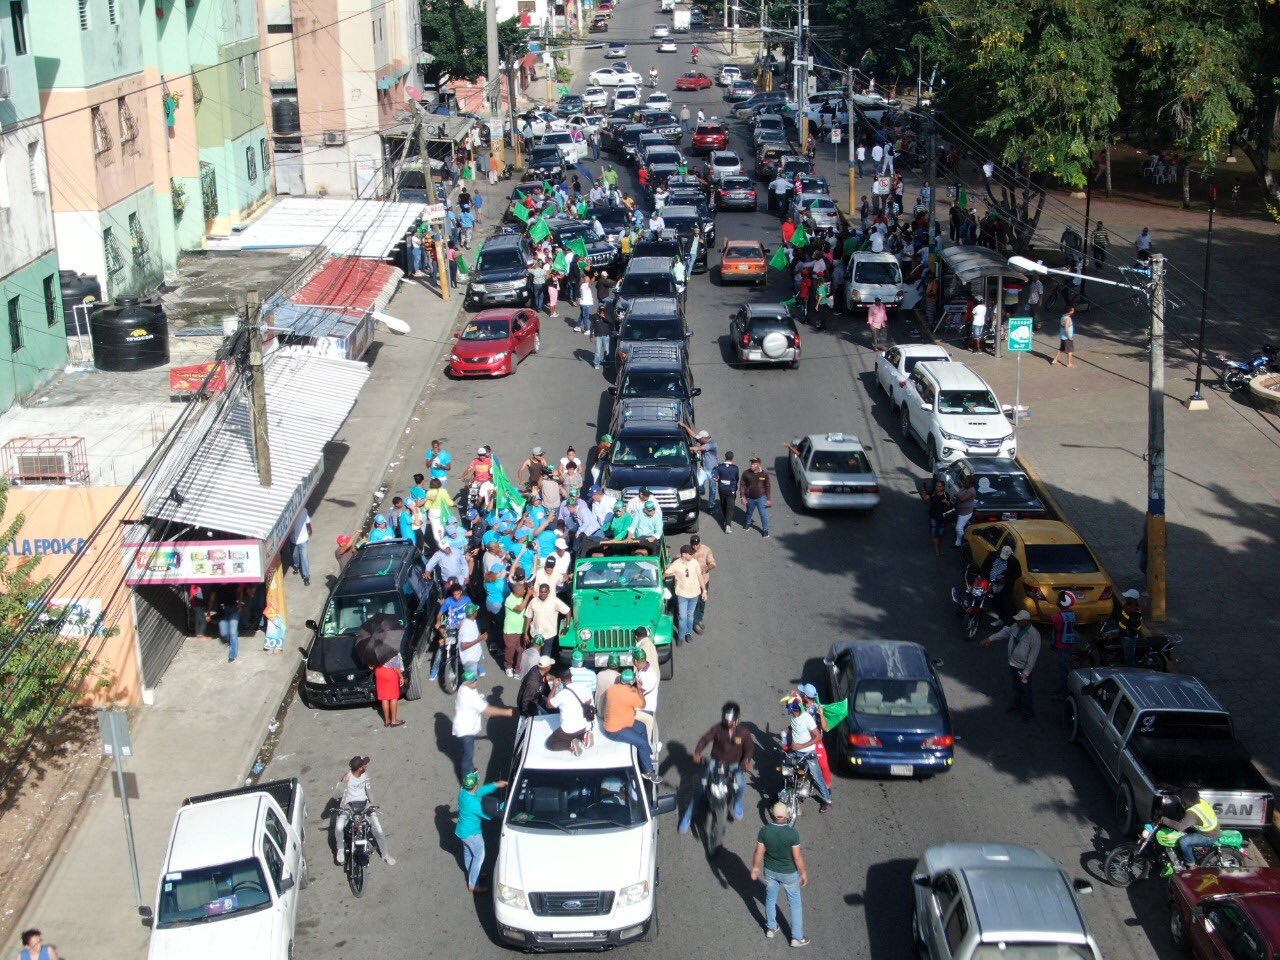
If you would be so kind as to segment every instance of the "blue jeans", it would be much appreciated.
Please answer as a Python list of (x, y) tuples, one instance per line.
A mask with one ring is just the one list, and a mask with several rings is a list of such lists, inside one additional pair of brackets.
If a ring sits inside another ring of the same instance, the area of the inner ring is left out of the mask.
[[(729, 772), (733, 777), (733, 809), (735, 819), (741, 819), (743, 815), (743, 807), (746, 785), (745, 772), (740, 765), (734, 764), (728, 768)], [(688, 807), (678, 827), (681, 832), (688, 831), (696, 811), (697, 806), (704, 794), (704, 779), (700, 774), (695, 783)], [(708, 760), (704, 762), (704, 768), (709, 766), (712, 761)]]
[(1184, 863), (1189, 867), (1193, 867), (1195, 863), (1195, 848), (1212, 847), (1215, 843), (1214, 839), (1199, 833), (1187, 833), (1177, 841), (1177, 846)]
[(800, 875), (798, 871), (793, 873), (779, 873), (766, 868), (763, 873), (766, 890), (765, 897), (765, 929), (774, 930), (778, 928), (777, 911), (778, 890), (780, 885), (785, 889), (789, 906), (791, 919), (791, 931), (793, 939), (803, 939), (803, 912), (801, 896)]
[(745, 526), (749, 528), (752, 524), (753, 511), (758, 511), (762, 530), (765, 534), (769, 532), (769, 525), (768, 512), (766, 504), (767, 497), (759, 497), (747, 499), (746, 504), (746, 511)]
[(470, 890), (477, 887), (486, 854), (483, 833), (478, 833), (470, 837), (460, 838), (463, 845), (463, 858), (464, 866), (467, 872), (467, 885)]
[(610, 336), (596, 336), (595, 341), (593, 366), (598, 369), (606, 363), (609, 354)]
[(533, 308), (538, 312), (542, 312), (545, 308), (546, 300), (546, 288), (545, 283), (530, 283)]
[(294, 543), (292, 549), (292, 564), (295, 570), (300, 574), (304, 581), (310, 581), (311, 573), (309, 558), (309, 541), (301, 543)]
[(605, 731), (605, 736), (614, 741), (629, 744), (636, 748), (638, 762), (643, 773), (650, 773), (653, 769), (652, 754), (646, 727), (637, 719), (631, 726), (615, 732)]
[(458, 737), (460, 745), (460, 767), (461, 775), (464, 776), (469, 772), (475, 771), (474, 759), (475, 743), (476, 736), (469, 735)]
[(678, 627), (676, 640), (678, 643), (682, 642), (692, 634), (699, 597), (689, 597), (677, 596), (678, 611)]
[(222, 610), (219, 620), (219, 635), (228, 645), (228, 661), (234, 661), (239, 655), (239, 624), (240, 612), (233, 607)]
[(815, 783), (821, 799), (823, 803), (831, 803), (831, 795), (822, 772), (816, 750), (806, 755), (806, 761), (808, 772)]
[(592, 309), (591, 305), (584, 304), (580, 304), (580, 310), (579, 329), (586, 334), (591, 329), (592, 313)]

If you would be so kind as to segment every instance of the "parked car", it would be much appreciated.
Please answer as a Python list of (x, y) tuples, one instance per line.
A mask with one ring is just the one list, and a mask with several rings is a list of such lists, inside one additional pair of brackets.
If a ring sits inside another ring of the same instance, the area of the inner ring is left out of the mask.
[(353, 559), (339, 575), (327, 599), (320, 622), (305, 621), (312, 635), (306, 649), (300, 693), (306, 706), (342, 706), (376, 702), (373, 669), (356, 657), (355, 640), (361, 628), (376, 617), (389, 618), (378, 623), (393, 628), (406, 672), (404, 699), (418, 700), (426, 686), (430, 659), (429, 625), (434, 622), (438, 601), (433, 581), (424, 578), (425, 562), (415, 544), (407, 540), (393, 539), (359, 546)]
[(891, 346), (877, 356), (875, 367), (876, 382), (889, 400), (891, 408), (898, 411), (902, 402), (902, 392), (906, 386), (906, 380), (919, 362), (930, 362), (947, 363), (952, 359), (944, 347), (933, 344), (907, 344)]
[(1079, 535), (1065, 523), (1051, 520), (1011, 520), (984, 524), (970, 524), (965, 531), (966, 554), (979, 566), (1005, 545), (1011, 546), (1022, 575), (1013, 595), (1014, 607), (1027, 610), (1035, 621), (1046, 624), (1058, 610), (1057, 594), (1067, 589), (1077, 597), (1073, 609), (1080, 624), (1102, 622), (1111, 615), (1114, 605), (1114, 587), (1092, 551)]
[(870, 510), (880, 503), (878, 479), (862, 445), (857, 436), (840, 433), (828, 433), (796, 438), (788, 448), (791, 471), (803, 504), (808, 509), (835, 508)]
[(1196, 869), (1175, 873), (1168, 881), (1169, 911), (1169, 931), (1175, 946), (1190, 953), (1194, 960), (1220, 960), (1242, 956), (1270, 960), (1280, 956), (1280, 869), (1264, 867), (1235, 870), (1212, 870)]
[(639, 87), (643, 82), (641, 75), (629, 69), (609, 66), (594, 71), (589, 75), (588, 79), (591, 84), (607, 87), (616, 87), (624, 85)]
[(1016, 436), (997, 399), (986, 382), (963, 363), (922, 362), (916, 365), (902, 390), (902, 401), (898, 411), (902, 440), (915, 438), (926, 452), (931, 470), (940, 462), (949, 462), (961, 456), (984, 456), (1017, 457)]
[(767, 260), (765, 246), (758, 240), (726, 240), (721, 251), (720, 281), (722, 285), (730, 283), (745, 282), (760, 286), (767, 282)]
[(455, 377), (488, 376), (501, 376), (514, 374), (519, 363), (540, 350), (540, 320), (536, 312), (529, 310), (492, 309), (480, 312), (465, 325), (455, 341), (450, 357), (449, 374)]
[(714, 84), (711, 77), (699, 71), (687, 71), (675, 81), (675, 91), (696, 91), (709, 88)]
[(845, 307), (851, 313), (856, 309), (869, 307), (878, 297), (888, 311), (895, 312), (904, 300), (906, 290), (898, 260), (894, 254), (887, 252), (854, 251), (850, 253), (846, 261), (846, 288)]
[(757, 207), (757, 193), (754, 183), (748, 176), (726, 176), (721, 179), (715, 192), (715, 202), (717, 209), (733, 209), (754, 211)]
[(954, 740), (952, 724), (943, 686), (935, 668), (941, 661), (932, 660), (923, 645), (909, 641), (868, 639), (836, 642), (823, 661), (832, 701), (848, 703), (848, 715), (833, 729), (836, 745), (835, 755), (847, 772), (892, 777), (926, 776), (949, 771), (954, 763)]
[(737, 103), (745, 101), (755, 95), (757, 91), (753, 81), (738, 78), (727, 85), (722, 99), (727, 103)]
[(726, 149), (728, 142), (728, 131), (724, 124), (716, 121), (698, 124), (695, 128), (691, 143), (691, 153), (696, 154), (710, 153), (714, 151)]
[(1030, 479), (1017, 461), (1000, 458), (979, 457), (974, 459), (962, 458), (940, 468), (936, 476), (943, 480), (946, 491), (953, 500), (967, 484), (972, 483), (976, 494), (975, 511), (970, 524), (1008, 520), (1043, 519), (1046, 514), (1045, 504), (1036, 494)]
[(1231, 715), (1197, 677), (1145, 670), (1092, 667), (1071, 672), (1068, 677), (1069, 694), (1063, 710), (1067, 741), (1083, 743), (1116, 791), (1115, 811), (1122, 837), (1133, 837), (1153, 807), (1156, 791), (1194, 787), (1213, 808), (1222, 827), (1258, 832), (1271, 822), (1272, 791), (1268, 781), (1253, 764), (1249, 750), (1236, 738)]
[(526, 236), (519, 234), (501, 234), (485, 240), (477, 252), (474, 266), (468, 274), (464, 305), (467, 310), (498, 304), (525, 305), (531, 298), (527, 273), (533, 258), (532, 246)]
[(735, 65), (723, 65), (717, 76), (716, 81), (717, 85), (723, 87), (729, 86), (732, 82), (741, 78), (741, 69)]
[(799, 223), (803, 216), (807, 216), (812, 220), (815, 230), (832, 231), (839, 227), (839, 217), (837, 208), (831, 197), (825, 194), (811, 193), (802, 193), (791, 201), (789, 220)]
[(592, 85), (585, 88), (582, 98), (585, 105), (602, 109), (608, 104), (608, 93), (602, 86), (596, 85)]
[(786, 364), (793, 369), (797, 367), (801, 356), (801, 337), (796, 324), (787, 307), (779, 303), (747, 303), (742, 305), (731, 315), (730, 338), (737, 362)]
[(1013, 844), (984, 842), (946, 844), (928, 849), (912, 873), (913, 905), (912, 932), (917, 954), (924, 960), (990, 960), (1008, 955), (1040, 960), (1102, 960), (1102, 954), (1088, 927), (1075, 895), (1092, 893), (1092, 885), (1084, 880), (1071, 881), (1055, 862), (1037, 850)]
[(298, 895), (310, 880), (303, 848), (307, 821), (304, 791), (297, 778), (267, 782), (185, 799), (175, 817), (158, 882), (154, 909), (143, 908), (143, 920), (152, 930), (148, 955), (151, 960), (223, 960), (230, 955), (266, 960), (288, 960), (293, 957)]

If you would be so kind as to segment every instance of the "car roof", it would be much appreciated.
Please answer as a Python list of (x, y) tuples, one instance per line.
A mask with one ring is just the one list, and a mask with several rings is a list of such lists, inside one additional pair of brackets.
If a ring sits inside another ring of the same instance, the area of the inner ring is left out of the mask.
[(1138, 710), (1157, 709), (1224, 713), (1228, 712), (1198, 678), (1183, 674), (1169, 674), (1134, 668), (1090, 668), (1091, 682), (1114, 679), (1128, 695)]
[(677, 399), (661, 398), (623, 398), (618, 401), (618, 408), (613, 419), (616, 425), (625, 426), (636, 422), (678, 424), (682, 416), (683, 403)]
[(942, 346), (934, 344), (898, 344), (893, 348), (898, 350), (903, 357), (916, 357), (925, 356), (936, 357), (943, 362), (950, 362), (950, 355)]
[(679, 306), (677, 298), (657, 296), (642, 296), (634, 299), (631, 303), (631, 308), (626, 319), (630, 320), (639, 314), (651, 316), (662, 316), (679, 317)]
[(828, 450), (862, 450), (863, 446), (860, 440), (856, 435), (837, 432), (807, 434), (808, 439), (815, 449)]
[(933, 676), (928, 654), (923, 646), (915, 642), (898, 640), (867, 639), (837, 642), (831, 648), (830, 657), (835, 660), (846, 654), (851, 656), (856, 666), (858, 674), (863, 677), (911, 680), (928, 679)]
[(627, 362), (627, 367), (647, 365), (665, 366), (672, 365), (681, 365), (684, 359), (682, 345), (665, 341), (646, 341), (637, 343), (631, 350)]
[(560, 770), (565, 769), (605, 769), (630, 768), (634, 766), (633, 746), (604, 736), (589, 737), (589, 745), (578, 756), (567, 750), (551, 750), (546, 747), (549, 735), (559, 728), (561, 718), (556, 713), (529, 718), (523, 768)]
[(678, 420), (662, 419), (647, 419), (637, 418), (620, 422), (615, 440), (619, 437), (634, 436), (684, 436), (683, 429), (679, 424)]
[(924, 372), (937, 382), (940, 389), (990, 389), (984, 380), (966, 364), (959, 362), (950, 362), (942, 363), (926, 361), (917, 365), (915, 369)]
[(263, 796), (259, 794), (247, 794), (216, 799), (180, 808), (176, 818), (169, 856), (165, 866), (166, 872), (177, 872), (215, 866), (252, 858), (256, 855), (254, 844)]
[(790, 317), (790, 312), (788, 308), (779, 302), (749, 302), (744, 304), (748, 317), (754, 317), (767, 316)]
[(1035, 544), (1080, 543), (1084, 542), (1074, 529), (1064, 522), (1046, 519), (1027, 519), (1023, 520), (1002, 521), (1003, 525), (1010, 529), (1018, 538), (1027, 543)]
[(407, 540), (389, 540), (376, 543), (369, 543), (358, 549), (355, 556), (340, 575), (333, 595), (347, 595), (395, 590), (403, 569), (412, 563), (416, 556), (416, 547)]
[(1015, 459), (998, 457), (975, 457), (971, 458), (958, 458), (956, 462), (965, 462), (974, 474), (1002, 475), (1013, 474), (1025, 475), (1025, 471)]
[(627, 266), (626, 275), (633, 273), (666, 273), (670, 271), (671, 265), (667, 259), (662, 257), (633, 257)]
[(490, 247), (499, 248), (511, 247), (518, 249), (523, 245), (523, 237), (516, 234), (499, 234), (491, 237), (484, 240), (481, 246), (481, 251)]
[(1230, 902), (1244, 911), (1263, 934), (1268, 944), (1273, 946), (1280, 942), (1280, 868), (1248, 868), (1228, 871), (1197, 869), (1176, 873), (1169, 883), (1180, 888), (1191, 904), (1209, 908)]

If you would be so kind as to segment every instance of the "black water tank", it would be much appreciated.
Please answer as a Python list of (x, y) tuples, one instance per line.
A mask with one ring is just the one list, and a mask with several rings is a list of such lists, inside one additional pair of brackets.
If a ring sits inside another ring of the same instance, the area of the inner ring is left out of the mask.
[(94, 276), (70, 270), (59, 270), (61, 300), (64, 316), (64, 325), (68, 336), (85, 335), (89, 333), (88, 315), (85, 310), (75, 311), (76, 306), (99, 304), (102, 300), (101, 284)]
[(290, 98), (274, 98), (272, 102), (272, 132), (277, 135), (286, 134), (294, 134), (300, 132), (300, 122), (298, 100)]
[(90, 323), (95, 362), (97, 369), (112, 371), (138, 371), (165, 364), (169, 359), (168, 330), (167, 318), (158, 299), (141, 300), (127, 296), (118, 299), (114, 304), (104, 305), (92, 313)]

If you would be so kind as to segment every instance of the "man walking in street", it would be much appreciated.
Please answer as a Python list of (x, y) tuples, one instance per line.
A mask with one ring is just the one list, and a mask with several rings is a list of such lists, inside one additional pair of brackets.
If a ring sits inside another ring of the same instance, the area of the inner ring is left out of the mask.
[(591, 339), (594, 348), (593, 361), (593, 368), (598, 369), (604, 366), (609, 357), (611, 336), (613, 331), (613, 325), (602, 309), (594, 314), (590, 327)]
[(584, 273), (578, 288), (578, 303), (580, 310), (580, 315), (578, 331), (589, 336), (592, 328), (592, 319), (595, 296), (592, 280), (589, 274)]
[(706, 429), (695, 433), (688, 424), (682, 422), (679, 424), (693, 442), (689, 445), (691, 452), (699, 455), (702, 469), (704, 473), (703, 491), (708, 511), (713, 511), (716, 497), (716, 487), (714, 472), (719, 463), (719, 455), (718, 444)]
[(691, 118), (691, 114), (687, 104), (682, 106), (679, 116), (681, 122), (682, 132), (687, 134), (689, 131), (689, 126)]
[(709, 594), (709, 586), (710, 572), (717, 567), (713, 552), (710, 547), (703, 543), (700, 536), (696, 534), (690, 537), (690, 546), (693, 550), (694, 557), (698, 562), (702, 570), (703, 593), (696, 610), (694, 625), (694, 632), (700, 634), (704, 632), (703, 622)]
[(1031, 315), (1033, 331), (1040, 328), (1040, 319), (1041, 306), (1044, 295), (1044, 284), (1037, 274), (1028, 288), (1028, 297), (1027, 301), (1028, 311)]
[(673, 577), (675, 581), (674, 587), (677, 601), (677, 627), (676, 640), (677, 644), (687, 643), (691, 641), (697, 606), (700, 600), (705, 599), (705, 589), (701, 564), (695, 559), (693, 546), (685, 545), (680, 548), (679, 558), (671, 563), (664, 572), (664, 577)]
[(864, 170), (863, 166), (866, 160), (866, 146), (860, 143), (856, 148), (855, 152), (856, 162), (856, 174), (860, 179), (864, 174)]
[(753, 881), (763, 879), (765, 886), (765, 933), (767, 938), (773, 939), (778, 933), (777, 905), (779, 886), (785, 889), (789, 905), (792, 937), (790, 942), (792, 947), (809, 946), (810, 940), (804, 936), (801, 888), (808, 886), (808, 875), (801, 849), (801, 839), (798, 831), (789, 824), (789, 808), (779, 800), (770, 809), (771, 821), (759, 830), (750, 875)]
[(751, 529), (753, 513), (758, 512), (760, 518), (762, 538), (770, 538), (768, 510), (771, 505), (771, 482), (769, 476), (762, 466), (759, 456), (751, 456), (748, 470), (741, 475), (739, 487), (739, 497), (746, 514), (744, 525), (745, 529)]
[(474, 762), (475, 738), (481, 734), (484, 719), (496, 716), (513, 717), (515, 713), (514, 708), (491, 705), (477, 689), (477, 673), (469, 668), (462, 673), (462, 682), (456, 694), (452, 731), (460, 745), (460, 778), (476, 770)]
[(1105, 265), (1110, 242), (1108, 233), (1104, 227), (1102, 221), (1098, 220), (1092, 236), (1092, 254), (1095, 261), (1099, 266)]
[(734, 462), (734, 455), (732, 451), (727, 451), (723, 459), (712, 472), (719, 501), (723, 530), (727, 533), (731, 531), (731, 522), (734, 510), (734, 502), (737, 494), (740, 478), (740, 470)]
[(1031, 677), (1041, 649), (1042, 639), (1038, 631), (1031, 623), (1031, 614), (1025, 610), (1019, 610), (1015, 615), (1011, 624), (993, 633), (979, 644), (985, 647), (999, 641), (1006, 641), (1006, 655), (1010, 681), (1011, 701), (1005, 712), (1010, 713), (1021, 712), (1023, 719), (1028, 722), (1034, 719)]

